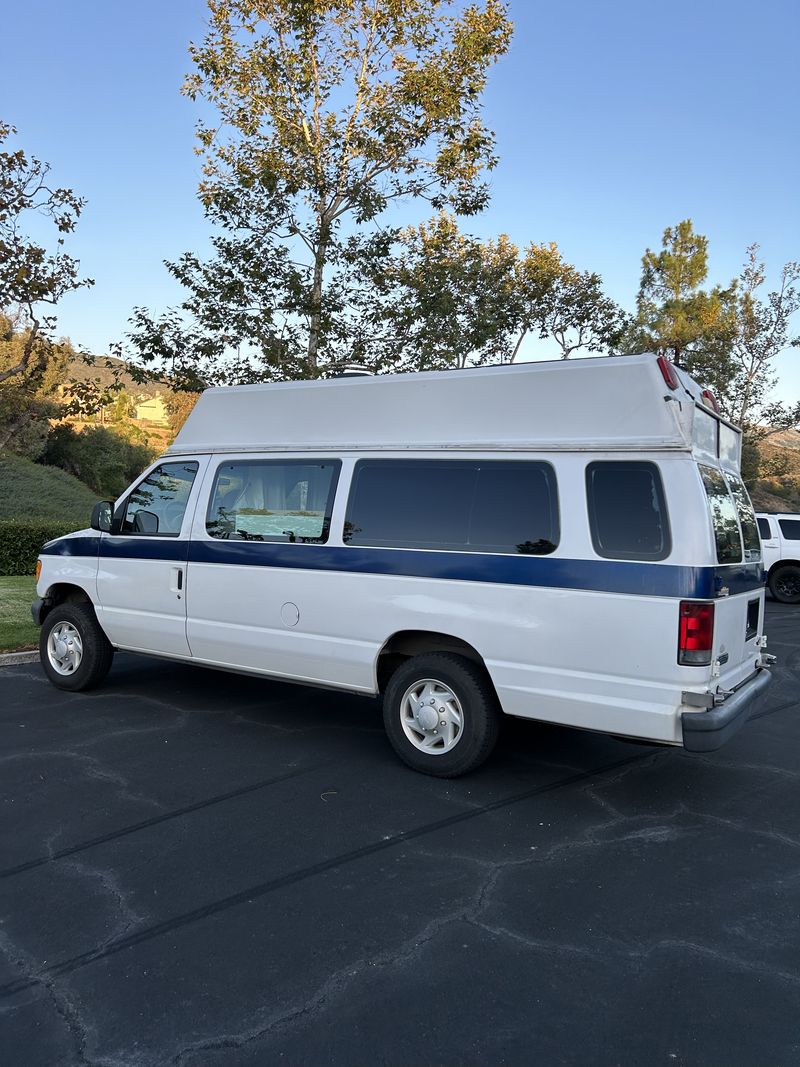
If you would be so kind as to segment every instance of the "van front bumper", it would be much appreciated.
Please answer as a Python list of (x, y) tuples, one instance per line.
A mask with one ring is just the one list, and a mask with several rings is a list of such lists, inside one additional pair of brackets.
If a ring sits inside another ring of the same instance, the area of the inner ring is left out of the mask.
[(31, 605), (31, 614), (34, 624), (38, 626), (42, 625), (47, 606), (45, 600), (41, 598), (37, 598)]
[(706, 752), (716, 750), (726, 743), (757, 711), (772, 680), (771, 671), (762, 668), (724, 700), (722, 704), (705, 711), (683, 712), (681, 716), (683, 744), (684, 748), (693, 752)]

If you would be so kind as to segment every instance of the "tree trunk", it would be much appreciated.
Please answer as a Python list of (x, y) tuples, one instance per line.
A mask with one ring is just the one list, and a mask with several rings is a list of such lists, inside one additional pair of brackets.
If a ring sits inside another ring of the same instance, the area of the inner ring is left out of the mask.
[(307, 353), (307, 360), (309, 377), (313, 378), (317, 377), (318, 363), (318, 355), (321, 337), (322, 317), (323, 277), (328, 248), (330, 243), (330, 223), (323, 213), (321, 217), (319, 235), (314, 258), (311, 298), (311, 309), (309, 319), (309, 333)]
[(750, 403), (750, 396), (752, 387), (753, 377), (752, 373), (747, 374), (744, 392), (741, 403), (738, 419), (738, 425), (744, 428), (744, 421), (749, 409)]

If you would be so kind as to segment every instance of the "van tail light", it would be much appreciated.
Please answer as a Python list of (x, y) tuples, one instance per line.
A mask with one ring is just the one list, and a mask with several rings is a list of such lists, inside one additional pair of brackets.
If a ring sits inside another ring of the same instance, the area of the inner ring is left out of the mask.
[(701, 395), (704, 403), (718, 414), (720, 414), (720, 409), (719, 404), (713, 392), (709, 389), (704, 389)]
[(672, 390), (678, 390), (680, 383), (676, 370), (673, 364), (664, 356), (657, 357), (657, 363), (667, 386)]
[(714, 621), (714, 603), (706, 603), (691, 601), (681, 601), (679, 607), (679, 630), (678, 663), (684, 665), (710, 665), (712, 656)]

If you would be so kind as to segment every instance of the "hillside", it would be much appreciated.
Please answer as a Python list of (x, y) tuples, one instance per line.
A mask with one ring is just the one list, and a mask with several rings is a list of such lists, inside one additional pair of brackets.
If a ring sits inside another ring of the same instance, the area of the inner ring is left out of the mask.
[(770, 436), (758, 445), (761, 476), (750, 492), (757, 511), (772, 512), (800, 512), (800, 433), (796, 430), (785, 430)]
[(105, 364), (110, 363), (119, 373), (119, 380), (126, 392), (132, 395), (141, 396), (154, 396), (158, 393), (163, 393), (166, 387), (163, 383), (155, 382), (137, 383), (128, 372), (123, 361), (111, 356), (94, 356), (87, 364), (82, 357), (76, 357), (70, 361), (66, 377), (81, 382), (98, 379), (103, 387), (108, 387), (115, 383), (115, 372)]
[(76, 529), (88, 526), (92, 507), (98, 500), (97, 494), (78, 479), (55, 467), (44, 466), (10, 453), (0, 453), (0, 519), (40, 518), (74, 523)]

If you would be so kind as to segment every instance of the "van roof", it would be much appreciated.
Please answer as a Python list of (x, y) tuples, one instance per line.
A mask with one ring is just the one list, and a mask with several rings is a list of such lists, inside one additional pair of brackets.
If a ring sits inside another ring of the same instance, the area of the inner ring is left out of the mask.
[(691, 450), (696, 405), (701, 403), (701, 388), (686, 374), (678, 370), (679, 386), (673, 391), (667, 386), (654, 354), (513, 364), (458, 370), (211, 388), (204, 392), (167, 454), (176, 455), (206, 452), (372, 450)]

